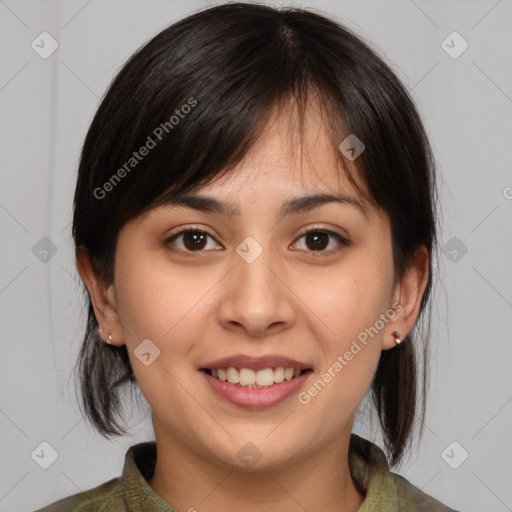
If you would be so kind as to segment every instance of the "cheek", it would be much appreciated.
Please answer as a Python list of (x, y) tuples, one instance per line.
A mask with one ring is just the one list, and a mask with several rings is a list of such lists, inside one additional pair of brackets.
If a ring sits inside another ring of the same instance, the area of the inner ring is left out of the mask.
[(352, 268), (345, 267), (343, 271), (331, 276), (325, 288), (330, 292), (311, 296), (307, 304), (315, 314), (309, 314), (310, 321), (316, 325), (316, 336), (322, 357), (317, 377), (299, 398), (302, 404), (308, 403), (310, 417), (319, 418), (317, 428), (324, 428), (324, 435), (334, 434), (347, 419), (354, 413), (369, 389), (381, 354), (381, 343), (384, 330), (379, 330), (376, 334), (372, 329), (388, 307), (389, 283), (381, 277), (385, 275), (379, 265), (362, 265), (358, 263)]
[(219, 275), (206, 267), (181, 268), (177, 265), (171, 263), (164, 253), (153, 254), (149, 251), (137, 252), (135, 247), (131, 246), (131, 250), (124, 252), (130, 256), (119, 258), (119, 264), (116, 268), (116, 288), (117, 308), (127, 347), (132, 352), (143, 339), (150, 339), (160, 348), (162, 357), (159, 361), (171, 364), (179, 359), (187, 358), (197, 342), (204, 336), (205, 324), (211, 316), (211, 300), (212, 292), (219, 280)]
[[(191, 280), (182, 272), (175, 270), (171, 272), (169, 263), (165, 258), (150, 257), (148, 253), (138, 253), (132, 245), (129, 250), (123, 253), (116, 264), (116, 291), (117, 309), (131, 363), (139, 388), (153, 410), (181, 409), (187, 407), (187, 394), (182, 392), (178, 382), (189, 369), (184, 363), (189, 360), (190, 351), (193, 347), (191, 340), (198, 339), (198, 334), (190, 330), (198, 328), (190, 322), (187, 315), (204, 293), (200, 279)], [(158, 357), (148, 366), (138, 360), (137, 349), (142, 341), (147, 339), (151, 340), (160, 351)]]
[(355, 338), (361, 332), (373, 325), (379, 319), (379, 315), (385, 312), (389, 306), (389, 300), (392, 287), (392, 268), (391, 261), (384, 258), (370, 258), (354, 253), (354, 257), (347, 259), (344, 265), (328, 273), (318, 273), (316, 277), (308, 280), (301, 292), (316, 318), (323, 320), (333, 348), (338, 348), (341, 341)]
[(381, 353), (381, 346), (385, 328), (380, 316), (388, 310), (393, 275), (392, 260), (390, 254), (386, 258), (386, 253), (380, 255), (371, 253), (355, 254), (346, 260), (344, 265), (328, 275), (318, 274), (316, 293), (310, 294), (307, 303), (314, 315), (310, 313), (309, 317), (316, 326), (316, 335), (322, 355), (320, 380), (307, 391), (311, 400), (318, 394), (324, 396), (312, 406), (321, 408), (321, 403), (325, 401), (332, 404), (331, 412), (334, 423), (356, 409), (371, 384)]
[(157, 258), (152, 258), (147, 254), (141, 254), (134, 250), (121, 253), (116, 266), (116, 289), (117, 309), (122, 326), (127, 338), (125, 342), (129, 345), (146, 338), (157, 340), (161, 340), (186, 313), (187, 309), (187, 302), (186, 297), (193, 292), (179, 276), (179, 273), (169, 273), (169, 265)]

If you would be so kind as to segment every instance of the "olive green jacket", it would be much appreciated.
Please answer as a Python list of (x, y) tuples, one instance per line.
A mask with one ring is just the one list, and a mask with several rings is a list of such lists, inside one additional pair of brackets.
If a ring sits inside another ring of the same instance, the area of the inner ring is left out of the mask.
[[(156, 462), (156, 442), (150, 441), (131, 446), (126, 453), (122, 476), (108, 481), (96, 487), (62, 499), (34, 512), (175, 512), (177, 511), (152, 490), (148, 483), (153, 473)], [(349, 465), (352, 477), (359, 491), (366, 497), (358, 512), (456, 512), (419, 490), (402, 477), (390, 471), (383, 452), (378, 446), (352, 433), (349, 450)]]

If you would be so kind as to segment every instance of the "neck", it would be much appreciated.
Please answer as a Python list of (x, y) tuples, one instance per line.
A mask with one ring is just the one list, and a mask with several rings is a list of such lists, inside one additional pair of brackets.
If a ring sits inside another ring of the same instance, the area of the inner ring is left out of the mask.
[(157, 446), (157, 460), (153, 476), (148, 482), (151, 488), (176, 510), (220, 512), (239, 509), (245, 512), (259, 512), (263, 509), (269, 512), (297, 512), (306, 510), (310, 512), (357, 512), (365, 498), (357, 491), (351, 476), (348, 464), (348, 447), (350, 432), (326, 445), (322, 449), (276, 467), (247, 471), (207, 459), (178, 440), (168, 436), (159, 436), (160, 430), (155, 424), (155, 434)]

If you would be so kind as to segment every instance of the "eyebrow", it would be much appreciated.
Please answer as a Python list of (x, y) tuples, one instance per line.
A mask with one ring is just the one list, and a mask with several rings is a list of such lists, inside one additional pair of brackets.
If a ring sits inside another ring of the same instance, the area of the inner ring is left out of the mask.
[[(363, 205), (355, 199), (341, 194), (337, 194), (319, 193), (320, 194), (298, 196), (287, 200), (281, 205), (278, 214), (279, 220), (287, 216), (311, 210), (325, 204), (334, 203), (353, 206), (360, 210), (362, 214), (366, 217), (367, 213)], [(232, 204), (222, 202), (214, 198), (187, 192), (172, 195), (168, 197), (163, 201), (163, 205), (170, 206), (182, 206), (197, 210), (202, 212), (226, 216), (236, 216), (240, 215), (240, 211), (238, 207)]]

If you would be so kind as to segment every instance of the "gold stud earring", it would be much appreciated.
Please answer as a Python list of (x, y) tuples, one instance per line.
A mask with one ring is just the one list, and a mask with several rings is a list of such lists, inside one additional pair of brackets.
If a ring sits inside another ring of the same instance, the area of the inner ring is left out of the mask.
[(108, 330), (101, 329), (98, 331), (108, 333), (108, 337), (106, 341), (105, 339), (106, 343), (107, 343), (111, 345), (112, 343), (112, 337), (111, 332), (112, 331)]
[(392, 333), (395, 338), (395, 342), (397, 345), (401, 343), (402, 340), (400, 338), (400, 332), (396, 331)]

